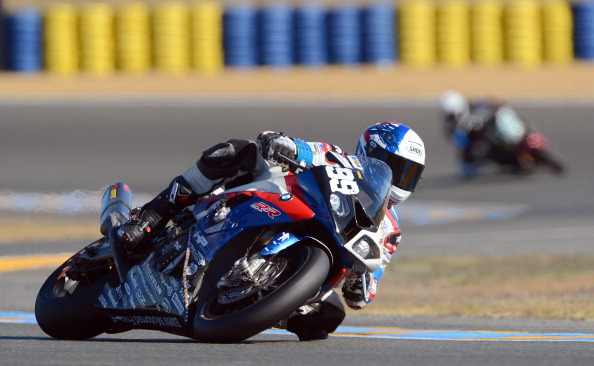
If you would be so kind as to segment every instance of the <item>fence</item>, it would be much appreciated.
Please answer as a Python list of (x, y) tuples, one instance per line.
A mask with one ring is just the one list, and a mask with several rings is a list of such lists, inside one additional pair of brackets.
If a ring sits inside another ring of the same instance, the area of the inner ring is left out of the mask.
[(4, 34), (7, 45), (5, 56), (8, 69), (17, 72), (45, 72), (62, 75), (82, 73), (99, 76), (107, 76), (117, 72), (141, 74), (154, 70), (179, 76), (189, 72), (215, 73), (225, 68), (251, 68), (261, 66), (287, 69), (294, 66), (321, 67), (331, 64), (349, 66), (364, 64), (385, 65), (399, 64), (417, 68), (426, 68), (441, 65), (456, 68), (478, 65), (497, 67), (507, 64), (531, 68), (545, 64), (566, 65), (578, 60), (594, 61), (594, 1), (570, 2), (563, 0), (403, 0), (396, 2), (341, 3), (333, 6), (313, 3), (290, 5), (281, 2), (265, 5), (250, 4), (224, 5), (215, 1), (190, 2), (173, 0), (151, 5), (141, 2), (123, 2), (116, 5), (105, 3), (87, 3), (79, 6), (57, 3), (41, 8), (25, 8), (6, 14)]

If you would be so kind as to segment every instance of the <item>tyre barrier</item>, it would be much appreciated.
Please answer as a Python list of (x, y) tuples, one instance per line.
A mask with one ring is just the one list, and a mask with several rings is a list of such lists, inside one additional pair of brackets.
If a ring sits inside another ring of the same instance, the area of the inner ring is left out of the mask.
[(257, 33), (259, 53), (259, 65), (268, 65), (277, 68), (286, 68), (294, 64), (294, 58), (293, 53), (294, 49), (293, 42), (293, 13), (291, 7), (283, 3), (264, 5), (258, 14), (257, 23), (260, 26)]
[(432, 67), (436, 61), (436, 20), (435, 3), (431, 0), (407, 0), (400, 3), (397, 19), (400, 53), (400, 62), (405, 65), (420, 68)]
[(177, 75), (185, 74), (190, 69), (190, 54), (189, 50), (190, 38), (190, 25), (189, 9), (186, 4), (180, 1), (173, 0), (161, 3), (155, 6), (153, 14), (152, 26), (153, 42), (152, 46), (155, 69), (166, 74)]
[(76, 74), (79, 70), (78, 10), (72, 4), (52, 4), (45, 10), (43, 22), (44, 61), (46, 71), (52, 74), (66, 76), (70, 76)]
[(191, 55), (191, 64), (192, 68), (199, 71), (204, 74), (211, 74), (219, 72), (223, 67), (223, 47), (222, 43), (223, 35), (222, 21), (223, 9), (219, 2), (208, 1), (195, 4), (191, 9), (190, 33), (191, 39), (190, 49)]
[(471, 57), (475, 63), (482, 66), (491, 67), (501, 66), (504, 62), (503, 31), (503, 25), (501, 20), (503, 15), (503, 4), (497, 0), (480, 0), (472, 3), (470, 7), (470, 23)]
[(471, 60), (470, 47), (470, 34), (469, 30), (470, 22), (470, 10), (469, 3), (464, 0), (445, 0), (437, 4), (436, 29), (437, 38), (436, 40), (437, 58), (438, 62), (447, 66), (456, 67), (465, 67), (470, 64)]
[(326, 17), (326, 11), (324, 7), (315, 3), (310, 3), (303, 6), (296, 8), (294, 12), (294, 40), (295, 60), (296, 64), (312, 67), (320, 67), (328, 63), (327, 48)]
[(397, 58), (396, 42), (397, 36), (395, 26), (395, 5), (387, 2), (379, 2), (370, 5), (362, 9), (361, 17), (362, 17), (361, 29), (362, 33), (362, 62), (383, 65), (389, 65), (395, 63)]
[(115, 68), (114, 39), (113, 8), (103, 3), (90, 3), (83, 6), (79, 16), (80, 52), (80, 67), (81, 71), (94, 76), (109, 76), (114, 72)]
[(507, 3), (504, 7), (504, 44), (506, 44), (507, 58), (510, 63), (514, 65), (528, 67), (535, 67), (540, 65), (542, 61), (541, 55), (542, 49), (541, 22), (539, 3), (537, 0), (516, 0)]
[(573, 42), (572, 38), (573, 26), (571, 8), (567, 2), (562, 0), (550, 0), (543, 3), (542, 8), (543, 57), (543, 61), (555, 64), (565, 65), (573, 62)]
[(585, 59), (594, 60), (594, 1), (588, 2), (581, 2), (574, 4), (573, 9), (574, 40), (575, 44), (575, 57)]
[(229, 7), (224, 13), (223, 18), (223, 40), (225, 60), (224, 58), (225, 65), (232, 67), (249, 68), (258, 65), (258, 46), (256, 28), (257, 30), (257, 10), (252, 4), (241, 4)]
[(142, 74), (150, 70), (152, 66), (151, 59), (152, 50), (151, 45), (150, 18), (150, 14), (148, 6), (141, 2), (129, 2), (122, 5), (115, 14), (115, 24), (116, 68), (127, 74)]
[(418, 0), (343, 2), (327, 5), (314, 2), (292, 5), (282, 2), (259, 5), (249, 2), (227, 4), (216, 1), (171, 0), (150, 4), (140, 1), (130, 0), (116, 3), (87, 3), (79, 5), (59, 3), (7, 12), (5, 25), (7, 48), (4, 60), (10, 70), (18, 72), (45, 72), (66, 76), (81, 73), (104, 77), (116, 72), (142, 74), (155, 70), (166, 74), (181, 75), (191, 72), (216, 73), (227, 67), (247, 69), (262, 66), (286, 69), (294, 65), (321, 67), (331, 64), (350, 66), (362, 64), (389, 65), (398, 64), (418, 68), (428, 68), (437, 64), (461, 69), (473, 64), (494, 67), (509, 64), (527, 68), (539, 67), (544, 64), (568, 64), (577, 60), (594, 60), (594, 0)]
[(5, 24), (8, 36), (7, 40), (9, 47), (7, 51), (8, 58), (7, 64), (10, 69), (20, 72), (30, 72), (39, 70), (42, 66), (42, 62), (41, 47), (42, 43), (40, 38), (41, 34), (41, 26), (42, 24), (40, 15), (37, 9), (27, 9), (7, 17)]
[(330, 9), (328, 13), (328, 43), (329, 61), (334, 64), (351, 65), (355, 65), (362, 62), (361, 34), (360, 10), (357, 6), (349, 4)]

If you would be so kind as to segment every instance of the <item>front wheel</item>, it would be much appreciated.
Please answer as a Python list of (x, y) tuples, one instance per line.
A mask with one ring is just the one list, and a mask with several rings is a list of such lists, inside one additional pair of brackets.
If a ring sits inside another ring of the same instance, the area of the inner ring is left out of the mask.
[(200, 304), (194, 320), (194, 337), (203, 341), (223, 343), (238, 342), (255, 335), (272, 326), (311, 298), (315, 296), (326, 279), (330, 268), (329, 258), (321, 248), (307, 245), (296, 245), (280, 253), (270, 260), (272, 265), (278, 269), (275, 273), (271, 273), (271, 280), (266, 282), (260, 289), (250, 291), (250, 296), (232, 302), (226, 294), (221, 295), (221, 290), (214, 291)]

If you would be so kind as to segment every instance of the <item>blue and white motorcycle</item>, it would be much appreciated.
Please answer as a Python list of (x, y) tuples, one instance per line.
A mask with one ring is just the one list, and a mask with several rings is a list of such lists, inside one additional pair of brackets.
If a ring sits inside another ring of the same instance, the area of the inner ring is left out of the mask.
[[(131, 203), (131, 192), (125, 184), (117, 183), (107, 189), (103, 202), (110, 228), (106, 236), (80, 250), (52, 273), (40, 289), (35, 306), (37, 322), (45, 333), (59, 339), (88, 339), (104, 333), (117, 333), (135, 329), (157, 330), (198, 339), (205, 342), (240, 342), (272, 327), (280, 327), (297, 314), (303, 314), (322, 302), (346, 275), (377, 270), (381, 264), (381, 247), (378, 228), (385, 215), (391, 184), (391, 172), (386, 163), (373, 159), (351, 157), (333, 165), (313, 167), (297, 174), (284, 172), (278, 167), (271, 168), (269, 179), (256, 181), (201, 199), (172, 220), (163, 231), (153, 236), (151, 251), (131, 259), (109, 239), (109, 233), (129, 217), (125, 207)], [(333, 332), (344, 316), (328, 330)], [(125, 208), (109, 211), (109, 207)], [(299, 339), (308, 339), (302, 333)]]

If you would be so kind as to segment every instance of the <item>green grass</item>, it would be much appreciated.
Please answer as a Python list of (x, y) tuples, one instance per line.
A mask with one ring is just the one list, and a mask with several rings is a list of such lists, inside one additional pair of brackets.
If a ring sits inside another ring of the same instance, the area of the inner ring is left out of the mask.
[(370, 313), (404, 316), (427, 316), (432, 315), (494, 317), (528, 317), (558, 319), (585, 319), (594, 320), (594, 255), (525, 255), (505, 258), (453, 257), (414, 259), (394, 259), (380, 283), (376, 300), (367, 307)]
[[(527, 317), (561, 319), (585, 319), (594, 320), (594, 255), (552, 255), (537, 254), (500, 258), (466, 257), (399, 258), (397, 254), (393, 259), (379, 285), (376, 299), (364, 310), (364, 314), (378, 314), (404, 316), (434, 316)], [(65, 240), (80, 240), (81, 246), (99, 238), (98, 217), (86, 217), (77, 219), (40, 215), (15, 215), (3, 215), (0, 225), (0, 245), (16, 245), (20, 242), (33, 241), (43, 242)]]

